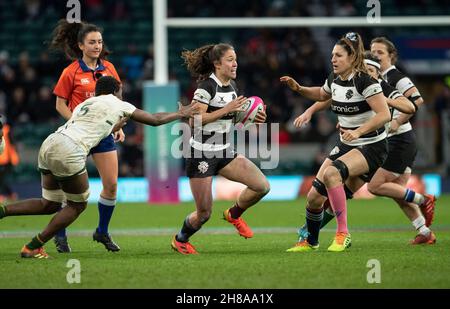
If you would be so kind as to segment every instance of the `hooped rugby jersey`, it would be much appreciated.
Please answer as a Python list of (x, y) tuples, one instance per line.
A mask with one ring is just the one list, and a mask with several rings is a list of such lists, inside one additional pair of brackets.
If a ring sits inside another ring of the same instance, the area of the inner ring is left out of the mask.
[[(415, 86), (411, 80), (393, 65), (381, 74), (383, 78), (389, 84), (397, 89), (400, 93), (404, 95), (407, 91)], [(388, 136), (396, 135), (404, 133), (413, 129), (409, 121), (400, 126), (396, 132), (391, 133), (390, 132)], [(395, 109), (394, 109), (392, 118), (395, 119), (402, 113)]]
[[(325, 92), (331, 94), (332, 98), (331, 109), (338, 117), (338, 121), (341, 128), (354, 130), (363, 125), (376, 114), (369, 105), (366, 100), (372, 96), (377, 94), (382, 93), (382, 88), (378, 81), (372, 78), (366, 73), (362, 72), (355, 74), (351, 74), (347, 80), (343, 80), (332, 72), (324, 83), (323, 88)], [(387, 135), (384, 126), (376, 130), (367, 133), (352, 141), (345, 141), (341, 138), (342, 143), (352, 146), (356, 146), (374, 143), (386, 138)]]
[(112, 76), (120, 82), (120, 79), (113, 64), (106, 60), (98, 60), (98, 64), (95, 70), (90, 69), (84, 62), (82, 59), (77, 59), (64, 69), (54, 89), (53, 93), (57, 96), (67, 100), (69, 109), (73, 111), (77, 105), (94, 96), (95, 94), (95, 89), (96, 81), (102, 76)]
[[(190, 140), (190, 145), (197, 150), (206, 151), (217, 151), (227, 149), (230, 145), (230, 139), (229, 134), (233, 124), (233, 114), (228, 114), (217, 120), (199, 127), (194, 126), (193, 135)], [(207, 112), (209, 113), (221, 109), (230, 102), (238, 97), (238, 90), (235, 81), (232, 80), (229, 85), (224, 86), (220, 80), (212, 73), (209, 78), (200, 82), (194, 94), (193, 99), (201, 103), (208, 105)]]

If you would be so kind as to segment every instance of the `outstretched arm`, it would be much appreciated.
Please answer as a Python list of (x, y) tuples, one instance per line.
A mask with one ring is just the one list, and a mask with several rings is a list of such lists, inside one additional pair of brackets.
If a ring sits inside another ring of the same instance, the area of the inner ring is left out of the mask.
[(302, 126), (308, 124), (311, 119), (312, 115), (319, 111), (325, 110), (326, 109), (330, 107), (332, 99), (330, 99), (326, 101), (318, 101), (308, 108), (304, 113), (297, 117), (294, 121), (294, 126), (298, 128)]
[(282, 76), (280, 79), (281, 82), (287, 84), (291, 90), (297, 92), (308, 99), (316, 101), (326, 101), (331, 98), (331, 95), (324, 91), (322, 87), (308, 87), (300, 86), (292, 77), (288, 76)]
[(190, 118), (194, 115), (199, 113), (199, 105), (197, 102), (196, 104), (192, 104), (186, 107), (181, 107), (179, 111), (175, 112), (164, 112), (152, 114), (147, 112), (140, 109), (136, 109), (130, 117), (133, 120), (144, 124), (153, 126), (157, 126), (171, 122), (177, 120), (184, 118)]

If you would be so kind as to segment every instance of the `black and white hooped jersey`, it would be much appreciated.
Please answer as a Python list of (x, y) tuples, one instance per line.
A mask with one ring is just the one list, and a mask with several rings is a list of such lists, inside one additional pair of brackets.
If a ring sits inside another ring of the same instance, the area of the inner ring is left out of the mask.
[[(338, 76), (333, 73), (330, 74), (323, 86), (324, 91), (332, 95), (331, 110), (337, 114), (340, 127), (344, 129), (356, 129), (364, 124), (376, 114), (369, 105), (366, 100), (372, 96), (377, 94), (382, 93), (382, 88), (378, 81), (372, 78), (366, 73), (362, 72), (356, 74), (352, 74), (347, 80), (343, 80)], [(374, 143), (386, 138), (386, 132), (384, 126), (383, 127), (368, 133), (350, 142), (344, 141), (341, 136), (341, 142), (351, 146), (356, 146)]]
[[(233, 114), (229, 114), (215, 121), (202, 126), (199, 129), (194, 127), (193, 137), (190, 140), (190, 145), (197, 150), (208, 151), (217, 151), (225, 149), (230, 146), (229, 139), (229, 133), (233, 124)], [(209, 78), (199, 83), (194, 95), (193, 99), (208, 106), (207, 112), (213, 112), (221, 109), (230, 102), (238, 97), (238, 90), (235, 82), (231, 81), (229, 85), (224, 86), (218, 78), (212, 73)]]
[[(390, 85), (396, 88), (400, 93), (404, 95), (407, 91), (415, 86), (411, 80), (393, 65), (381, 74), (383, 78)], [(397, 131), (388, 135), (388, 136), (397, 135), (413, 129), (409, 121), (399, 127)], [(393, 115), (393, 119), (397, 118), (401, 112), (395, 109), (394, 110)]]

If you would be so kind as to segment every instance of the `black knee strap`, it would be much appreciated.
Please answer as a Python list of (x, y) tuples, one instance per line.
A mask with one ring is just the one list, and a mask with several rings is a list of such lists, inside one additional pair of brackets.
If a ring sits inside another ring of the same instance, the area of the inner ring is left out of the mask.
[(344, 184), (344, 188), (346, 196), (346, 199), (349, 200), (353, 198), (353, 192), (348, 188), (346, 184)]
[(312, 185), (316, 190), (317, 192), (323, 196), (328, 198), (328, 195), (325, 184), (321, 181), (319, 179), (315, 178), (312, 183)]
[(333, 166), (338, 170), (341, 176), (343, 184), (345, 182), (349, 175), (348, 167), (346, 165), (343, 161), (339, 160), (336, 160), (331, 163), (332, 167)]

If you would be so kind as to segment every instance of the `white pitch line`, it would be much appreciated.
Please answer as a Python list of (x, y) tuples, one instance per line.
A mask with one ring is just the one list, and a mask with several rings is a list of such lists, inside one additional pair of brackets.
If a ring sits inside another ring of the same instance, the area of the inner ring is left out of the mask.
[[(179, 230), (179, 228), (143, 228), (141, 229), (116, 229), (110, 230), (110, 233), (115, 236), (163, 236), (176, 234)], [(352, 232), (386, 232), (390, 231), (395, 232), (405, 232), (409, 231), (414, 232), (412, 228), (408, 226), (382, 226), (366, 228), (362, 227), (352, 228)], [(298, 229), (295, 227), (255, 227), (251, 229), (257, 234), (296, 234)], [(28, 230), (24, 231), (12, 230), (7, 230), (5, 231), (0, 231), (0, 238), (11, 238), (30, 237), (35, 236), (40, 230)], [(233, 228), (219, 227), (220, 228), (206, 227), (198, 232), (202, 234), (221, 235), (235, 234), (237, 231)], [(91, 236), (94, 230), (81, 229), (75, 230), (68, 229), (68, 236), (78, 236), (82, 237)], [(434, 230), (449, 230), (450, 226), (446, 225), (434, 227)], [(325, 228), (320, 231), (331, 232), (336, 230), (333, 228)]]

